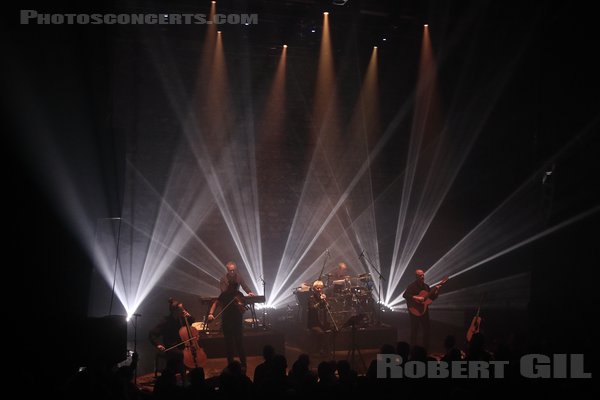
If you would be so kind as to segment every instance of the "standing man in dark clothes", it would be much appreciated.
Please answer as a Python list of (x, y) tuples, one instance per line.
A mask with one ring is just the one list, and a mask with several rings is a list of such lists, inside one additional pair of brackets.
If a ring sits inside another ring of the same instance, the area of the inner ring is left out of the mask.
[[(422, 330), (422, 346), (428, 349), (430, 337), (430, 319), (428, 307), (422, 307), (427, 299), (434, 300), (437, 298), (437, 294), (441, 285), (435, 286), (433, 290), (424, 282), (425, 274), (423, 270), (417, 269), (415, 272), (416, 276), (416, 280), (409, 285), (403, 295), (406, 301), (409, 312), (411, 328), (411, 346), (416, 345), (419, 326)], [(420, 314), (413, 311), (415, 309), (425, 309), (424, 313)], [(425, 291), (429, 295), (424, 295)]]
[(213, 303), (208, 316), (209, 321), (214, 320), (214, 313), (218, 304), (222, 309), (222, 328), (226, 346), (228, 365), (234, 361), (235, 349), (237, 349), (242, 369), (245, 373), (246, 367), (246, 356), (243, 344), (243, 314), (245, 310), (245, 306), (243, 303), (243, 296), (239, 290), (240, 286), (250, 296), (254, 296), (254, 294), (241, 276), (236, 273), (237, 265), (231, 261), (226, 264), (227, 273), (220, 281), (221, 296)]

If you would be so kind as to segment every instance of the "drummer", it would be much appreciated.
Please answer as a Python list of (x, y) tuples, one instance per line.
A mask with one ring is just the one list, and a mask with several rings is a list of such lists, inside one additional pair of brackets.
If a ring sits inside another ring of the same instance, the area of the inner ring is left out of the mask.
[(326, 294), (333, 296), (341, 294), (350, 284), (349, 280), (350, 278), (347, 264), (345, 262), (341, 262), (337, 264), (337, 268), (331, 271), (326, 275), (327, 279), (328, 285), (325, 291)]
[(345, 262), (342, 262), (338, 263), (337, 268), (331, 271), (328, 275), (332, 281), (341, 280), (343, 280), (349, 276), (347, 264)]

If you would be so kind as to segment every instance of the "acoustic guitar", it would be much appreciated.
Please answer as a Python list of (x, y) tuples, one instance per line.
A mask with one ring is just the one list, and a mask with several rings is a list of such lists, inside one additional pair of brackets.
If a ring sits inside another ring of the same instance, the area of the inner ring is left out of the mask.
[(482, 300), (483, 302), (484, 295), (482, 295), (477, 311), (476, 315), (474, 316), (472, 320), (469, 328), (466, 334), (467, 343), (468, 342), (470, 342), (474, 334), (479, 332), (482, 318), (480, 316), (480, 311)]
[(430, 291), (422, 290), (417, 296), (425, 298), (423, 302), (411, 301), (409, 304), (408, 309), (411, 314), (419, 317), (424, 315), (427, 311), (428, 307), (434, 300), (430, 298), (433, 297), (438, 293), (440, 289), (449, 279), (448, 277), (444, 277), (442, 281), (433, 287)]

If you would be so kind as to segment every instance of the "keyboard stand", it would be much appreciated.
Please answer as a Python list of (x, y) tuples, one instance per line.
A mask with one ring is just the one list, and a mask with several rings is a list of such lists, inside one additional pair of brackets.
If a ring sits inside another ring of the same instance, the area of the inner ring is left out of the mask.
[(251, 313), (252, 323), (251, 327), (255, 329), (259, 328), (258, 327), (258, 322), (255, 309), (255, 304), (253, 303), (251, 303), (249, 308)]

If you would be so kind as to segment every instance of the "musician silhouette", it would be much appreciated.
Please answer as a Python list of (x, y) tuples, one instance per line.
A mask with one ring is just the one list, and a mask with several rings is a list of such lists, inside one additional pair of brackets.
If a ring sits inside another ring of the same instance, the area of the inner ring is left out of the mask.
[(318, 280), (312, 284), (312, 293), (308, 300), (307, 323), (307, 328), (309, 329), (311, 342), (309, 346), (314, 353), (318, 353), (322, 355), (329, 353), (327, 335), (327, 324), (325, 314), (327, 304), (326, 301), (326, 295), (323, 291), (324, 285), (322, 281)]
[[(434, 291), (424, 282), (425, 274), (422, 269), (415, 270), (416, 280), (409, 285), (403, 295), (406, 300), (407, 306), (409, 310), (410, 323), (411, 327), (410, 340), (411, 347), (417, 345), (418, 331), (420, 327), (422, 331), (422, 346), (426, 349), (428, 349), (430, 338), (430, 319), (428, 307), (421, 307), (426, 300), (435, 300), (439, 286), (434, 287)], [(424, 309), (423, 313), (414, 312), (415, 309)], [(424, 296), (424, 292), (429, 294)]]
[(246, 368), (246, 356), (243, 341), (243, 314), (245, 310), (243, 302), (243, 296), (239, 290), (240, 286), (249, 296), (254, 296), (254, 294), (241, 276), (236, 273), (237, 267), (235, 263), (231, 261), (225, 265), (227, 272), (224, 277), (221, 278), (220, 283), (221, 294), (211, 307), (208, 317), (209, 322), (215, 319), (214, 314), (217, 305), (221, 307), (222, 311), (222, 329), (225, 341), (228, 364), (231, 364), (234, 360), (236, 348), (243, 371), (245, 372)]
[(331, 271), (328, 275), (332, 280), (338, 280), (343, 279), (347, 276), (349, 275), (348, 267), (346, 263), (345, 262), (342, 262), (338, 263), (337, 268)]
[(186, 348), (184, 344), (165, 352), (165, 350), (182, 342), (179, 333), (180, 328), (185, 326), (185, 321), (184, 316), (187, 317), (189, 323), (194, 322), (194, 317), (189, 314), (182, 306), (181, 302), (170, 297), (168, 301), (169, 311), (169, 315), (164, 317), (153, 329), (149, 331), (149, 340), (157, 350), (164, 354), (166, 361), (166, 370), (170, 371), (175, 374), (179, 373), (183, 377), (185, 377), (185, 369), (183, 350)]

